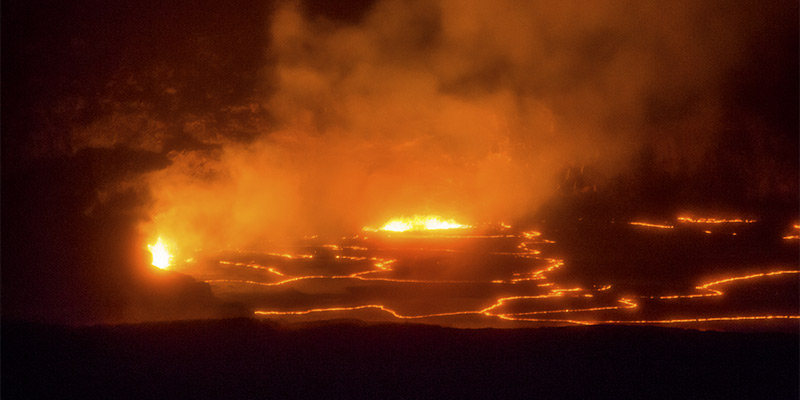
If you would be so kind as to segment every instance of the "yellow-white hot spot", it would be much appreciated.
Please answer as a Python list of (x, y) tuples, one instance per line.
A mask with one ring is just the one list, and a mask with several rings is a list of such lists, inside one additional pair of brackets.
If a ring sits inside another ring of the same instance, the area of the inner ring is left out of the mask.
[(157, 241), (154, 245), (149, 245), (147, 246), (152, 255), (152, 265), (157, 267), (161, 269), (165, 269), (170, 266), (171, 261), (172, 257), (169, 251), (167, 246), (160, 236)]
[(416, 231), (433, 230), (469, 228), (469, 225), (460, 224), (452, 219), (446, 220), (438, 216), (424, 216), (416, 215), (412, 217), (405, 217), (393, 219), (389, 221), (379, 228), (373, 228), (365, 227), (364, 230), (369, 231), (384, 231), (395, 232)]

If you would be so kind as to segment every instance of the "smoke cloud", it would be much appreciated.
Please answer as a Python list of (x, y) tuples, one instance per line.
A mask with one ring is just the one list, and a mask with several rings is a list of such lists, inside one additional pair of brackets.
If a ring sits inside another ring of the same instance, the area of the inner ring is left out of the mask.
[[(779, 7), (687, 1), (667, 5), (629, 1), (566, 2), (402, 1), (385, 0), (369, 4), (358, 17), (342, 20), (324, 6), (281, 1), (268, 16), (268, 48), (252, 48), (267, 60), (251, 97), (215, 111), (210, 118), (186, 115), (180, 136), (201, 146), (167, 145), (157, 118), (141, 118), (141, 113), (116, 114), (94, 123), (74, 137), (76, 146), (132, 146), (138, 149), (168, 152), (170, 167), (148, 174), (146, 183), (153, 195), (153, 235), (164, 235), (181, 248), (246, 247), (313, 234), (336, 236), (401, 215), (434, 213), (468, 223), (516, 219), (532, 214), (558, 191), (593, 192), (636, 162), (643, 147), (650, 149), (650, 162), (667, 176), (678, 177), (698, 171), (730, 127), (731, 106), (727, 99), (732, 75), (772, 20), (781, 18)], [(564, 176), (588, 166), (593, 175), (580, 181)], [(167, 97), (180, 89), (164, 87)], [(223, 129), (208, 120), (226, 121)], [(113, 137), (96, 133), (114, 131)]]
[(677, 207), (757, 205), (762, 210), (788, 210), (796, 217), (800, 178), (798, 152), (798, 6), (796, 1), (674, 1), (667, 3), (617, 0), (578, 1), (444, 0), (280, 1), (266, 5), (260, 1), (144, 1), (128, 4), (91, 0), (59, 3), (30, 1), (3, 4), (2, 88), (3, 315), (55, 321), (122, 321), (219, 315), (238, 310), (222, 310), (208, 287), (171, 271), (161, 275), (148, 266), (147, 245), (161, 236), (179, 261), (196, 256), (195, 250), (247, 249), (268, 250), (307, 235), (337, 238), (401, 215), (434, 214), (466, 224), (521, 220), (549, 213), (554, 205), (586, 210), (605, 217), (621, 209), (630, 215), (648, 207), (670, 214)]

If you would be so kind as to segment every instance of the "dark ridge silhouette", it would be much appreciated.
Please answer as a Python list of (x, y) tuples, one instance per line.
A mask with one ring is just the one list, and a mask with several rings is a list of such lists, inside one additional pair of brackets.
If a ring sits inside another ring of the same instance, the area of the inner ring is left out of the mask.
[(355, 321), (335, 321), (286, 325), (253, 319), (230, 319), (74, 328), (2, 321), (2, 390), (4, 399), (27, 398), (587, 398), (758, 398), (785, 399), (798, 397), (798, 338), (797, 334), (705, 332), (655, 327), (608, 326), (503, 330), (497, 329), (466, 330), (414, 324), (371, 324)]

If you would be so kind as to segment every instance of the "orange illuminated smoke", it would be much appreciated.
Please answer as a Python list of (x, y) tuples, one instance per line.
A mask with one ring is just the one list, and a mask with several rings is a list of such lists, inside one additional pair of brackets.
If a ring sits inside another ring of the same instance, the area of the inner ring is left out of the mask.
[(160, 236), (154, 245), (149, 245), (147, 246), (152, 255), (152, 265), (157, 267), (161, 269), (165, 269), (170, 266), (172, 257), (168, 250), (168, 248)]
[(417, 231), (455, 229), (459, 229), (470, 228), (471, 226), (458, 223), (451, 219), (446, 220), (441, 217), (432, 215), (422, 216), (416, 215), (412, 217), (405, 217), (392, 219), (379, 228), (364, 227), (363, 230), (368, 231), (379, 231), (396, 232)]

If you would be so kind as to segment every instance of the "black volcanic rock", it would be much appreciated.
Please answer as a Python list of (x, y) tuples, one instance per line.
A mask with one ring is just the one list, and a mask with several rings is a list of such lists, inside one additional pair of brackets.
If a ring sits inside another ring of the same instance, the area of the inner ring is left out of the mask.
[(704, 332), (651, 327), (607, 326), (505, 330), (492, 329), (464, 330), (422, 325), (398, 324), (372, 325), (345, 321), (283, 326), (267, 321), (236, 319), (75, 328), (2, 322), (2, 389), (4, 398), (491, 398), (798, 398), (798, 336), (793, 334)]

